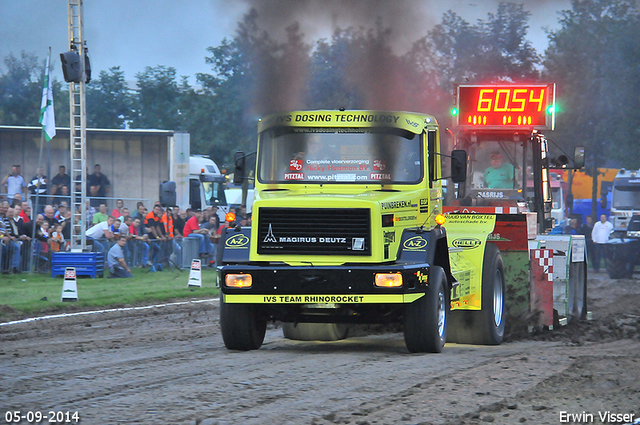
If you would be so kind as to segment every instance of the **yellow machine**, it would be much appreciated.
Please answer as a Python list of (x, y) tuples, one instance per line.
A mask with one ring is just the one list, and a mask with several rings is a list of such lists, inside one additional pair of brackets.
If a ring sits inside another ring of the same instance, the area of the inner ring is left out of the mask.
[[(295, 339), (340, 339), (346, 336), (346, 324), (403, 322), (407, 348), (413, 352), (440, 352), (446, 341), (450, 307), (470, 311), (476, 315), (472, 325), (482, 344), (500, 344), (504, 335), (505, 282), (501, 256), (494, 244), (487, 244), (487, 237), (494, 229), (495, 215), (442, 215), (442, 178), (451, 178), (455, 183), (466, 179), (466, 151), (452, 151), (451, 156), (440, 154), (439, 126), (432, 116), (408, 112), (319, 110), (281, 113), (265, 117), (260, 121), (255, 176), (255, 194), (251, 227), (227, 228), (218, 257), (218, 282), (221, 292), (221, 325), (224, 342), (229, 349), (251, 350), (259, 348), (263, 342), (267, 320), (284, 321), (284, 336)], [(240, 182), (246, 173), (243, 153), (237, 153), (235, 179)], [(442, 157), (451, 158), (451, 176), (442, 176)]]

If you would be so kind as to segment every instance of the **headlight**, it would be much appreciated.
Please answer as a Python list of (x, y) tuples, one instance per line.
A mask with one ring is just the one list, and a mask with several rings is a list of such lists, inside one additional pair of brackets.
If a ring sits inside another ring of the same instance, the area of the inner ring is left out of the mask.
[(640, 231), (628, 231), (627, 234), (628, 237), (635, 237), (640, 238)]

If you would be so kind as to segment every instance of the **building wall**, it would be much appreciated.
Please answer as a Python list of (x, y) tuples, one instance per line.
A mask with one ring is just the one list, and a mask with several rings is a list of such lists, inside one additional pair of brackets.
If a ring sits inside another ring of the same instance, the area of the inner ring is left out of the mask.
[[(158, 199), (160, 183), (169, 179), (169, 145), (173, 138), (173, 132), (169, 131), (101, 130), (87, 130), (87, 159), (88, 173), (92, 173), (95, 164), (100, 164), (102, 173), (108, 177), (111, 183), (111, 190), (107, 196), (117, 198), (131, 198), (149, 200), (152, 205)], [(39, 128), (23, 127), (0, 127), (0, 176), (10, 173), (12, 164), (19, 164), (22, 168), (22, 175), (28, 182), (36, 173), (39, 159), (41, 132)], [(70, 175), (69, 130), (57, 129), (57, 134), (51, 142), (50, 149), (50, 157), (51, 177), (57, 174), (59, 165), (65, 165)], [(42, 164), (46, 174), (48, 157), (45, 140), (42, 158)], [(134, 213), (136, 200), (127, 200), (124, 204)], [(4, 186), (0, 192), (6, 194)], [(113, 208), (113, 202), (108, 208)]]

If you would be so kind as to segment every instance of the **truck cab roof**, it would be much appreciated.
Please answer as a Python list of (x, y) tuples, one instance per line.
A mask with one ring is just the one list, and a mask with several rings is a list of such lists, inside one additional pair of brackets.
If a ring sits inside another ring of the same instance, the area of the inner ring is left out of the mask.
[(190, 157), (189, 167), (189, 171), (191, 175), (204, 174), (209, 174), (217, 176), (222, 176), (222, 175), (216, 163), (208, 157), (196, 155)]
[(258, 127), (258, 132), (262, 132), (268, 129), (276, 127), (329, 127), (338, 128), (389, 127), (402, 129), (419, 135), (427, 126), (438, 124), (434, 116), (410, 112), (405, 112), (366, 110), (314, 110), (312, 111), (292, 111), (268, 115), (259, 120)]

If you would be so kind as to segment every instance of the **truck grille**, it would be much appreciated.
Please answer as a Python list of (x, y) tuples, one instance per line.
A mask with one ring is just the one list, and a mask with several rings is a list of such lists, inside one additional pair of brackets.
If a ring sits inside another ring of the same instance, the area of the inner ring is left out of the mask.
[(258, 254), (293, 255), (371, 255), (371, 240), (370, 209), (359, 208), (260, 208), (258, 216)]

